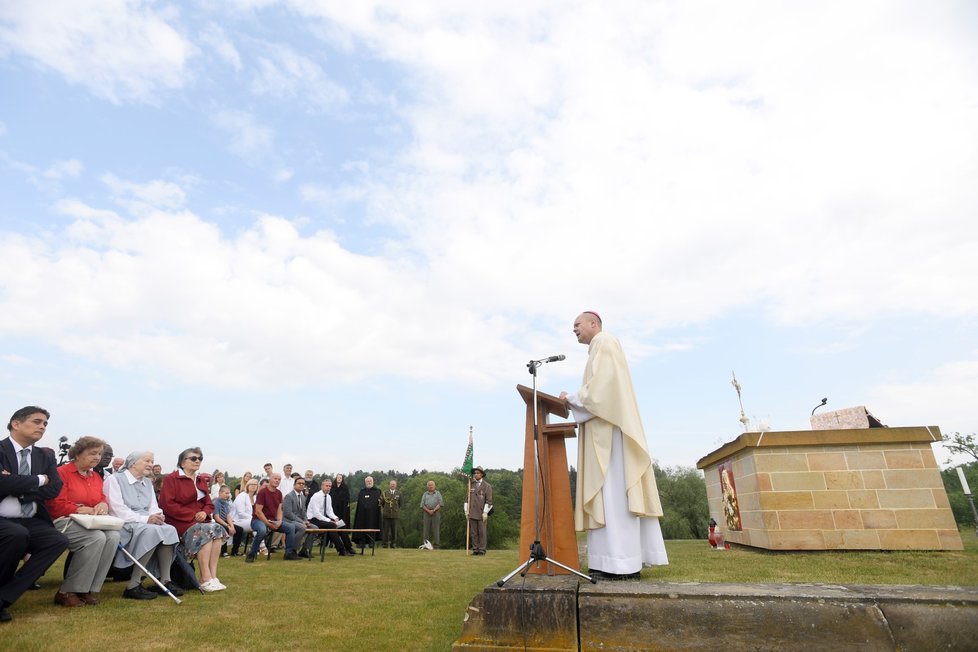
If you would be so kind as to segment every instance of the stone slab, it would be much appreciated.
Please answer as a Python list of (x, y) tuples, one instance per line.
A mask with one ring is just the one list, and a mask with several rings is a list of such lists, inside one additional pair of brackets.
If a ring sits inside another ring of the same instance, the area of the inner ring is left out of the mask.
[(978, 587), (785, 584), (668, 583), (662, 582), (601, 582), (594, 586), (571, 577), (530, 576), (525, 583), (519, 577), (502, 588), (491, 586), (475, 597), (467, 610), (462, 635), (455, 643), (452, 650), (537, 650), (746, 650), (767, 651), (796, 649), (882, 651), (978, 650)]

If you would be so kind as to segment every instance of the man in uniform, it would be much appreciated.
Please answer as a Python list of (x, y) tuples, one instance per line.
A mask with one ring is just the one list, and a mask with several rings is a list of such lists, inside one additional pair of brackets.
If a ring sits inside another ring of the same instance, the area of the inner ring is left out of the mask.
[(474, 467), (473, 472), (474, 480), (471, 484), (467, 502), (463, 505), (471, 535), (471, 549), (473, 555), (485, 555), (487, 542), (487, 518), (492, 506), (492, 486), (484, 480), (485, 472), (481, 467)]
[(383, 492), (381, 499), (382, 526), (383, 547), (396, 548), (397, 529), (402, 501), (402, 495), (398, 489), (396, 480), (391, 479), (389, 483), (389, 489)]

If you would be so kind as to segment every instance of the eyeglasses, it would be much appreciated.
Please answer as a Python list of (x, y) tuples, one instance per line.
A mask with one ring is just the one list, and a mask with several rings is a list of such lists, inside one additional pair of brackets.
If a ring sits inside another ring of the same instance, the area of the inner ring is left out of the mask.
[(202, 462), (204, 458), (202, 457), (204, 456), (189, 456), (184, 459), (194, 462)]

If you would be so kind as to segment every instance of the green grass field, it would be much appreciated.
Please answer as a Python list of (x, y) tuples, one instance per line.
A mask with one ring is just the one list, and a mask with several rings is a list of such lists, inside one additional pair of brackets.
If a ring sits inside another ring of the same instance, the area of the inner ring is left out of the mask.
[[(181, 606), (164, 597), (146, 603), (121, 599), (123, 583), (106, 582), (100, 606), (67, 609), (51, 603), (62, 572), (60, 561), (42, 580), (42, 590), (29, 592), (11, 610), (15, 621), (0, 626), (0, 647), (12, 650), (116, 650), (120, 649), (161, 650), (182, 647), (193, 650), (232, 650), (309, 647), (343, 650), (447, 650), (460, 633), (466, 607), (475, 594), (513, 570), (518, 564), (517, 549), (491, 550), (485, 557), (468, 557), (461, 551), (378, 550), (375, 556), (340, 557), (329, 553), (325, 561), (282, 561), (281, 554), (246, 565), (242, 558), (222, 559), (218, 574), (229, 589), (215, 594), (188, 593)], [(964, 552), (859, 552), (771, 553), (748, 549), (713, 551), (705, 541), (667, 541), (670, 566), (643, 570), (643, 582), (667, 581), (965, 585), (978, 586), (978, 541), (971, 529), (961, 531), (966, 548)]]

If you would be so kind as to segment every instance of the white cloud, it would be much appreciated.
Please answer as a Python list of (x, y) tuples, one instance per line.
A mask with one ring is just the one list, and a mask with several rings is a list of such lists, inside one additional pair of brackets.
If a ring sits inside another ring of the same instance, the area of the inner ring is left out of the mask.
[(186, 194), (181, 186), (173, 182), (158, 180), (142, 183), (131, 182), (121, 179), (110, 173), (105, 173), (100, 180), (109, 188), (119, 201), (125, 202), (130, 209), (134, 206), (143, 206), (150, 209), (160, 209), (169, 210), (181, 208), (186, 204)]
[(97, 95), (116, 103), (127, 101), (155, 102), (160, 91), (182, 87), (186, 82), (186, 64), (195, 49), (170, 22), (175, 22), (177, 15), (172, 8), (155, 9), (147, 3), (122, 0), (100, 0), (97, 5), (71, 0), (49, 0), (45, 2), (11, 2), (0, 4), (0, 40), (6, 43), (5, 51), (24, 55), (61, 74), (68, 82), (85, 86)]
[(44, 178), (55, 180), (59, 180), (68, 177), (76, 177), (80, 175), (84, 168), (83, 164), (76, 159), (65, 160), (57, 161), (46, 169), (43, 173)]
[(201, 42), (213, 49), (219, 58), (234, 68), (235, 71), (241, 71), (243, 66), (240, 54), (231, 39), (221, 27), (213, 23), (208, 25), (201, 31), (200, 36)]
[[(293, 2), (311, 20), (323, 18), (406, 70), (403, 114), (414, 131), (412, 147), (374, 166), (368, 196), (370, 218), (396, 226), (432, 270), (505, 310), (551, 313), (564, 307), (565, 295), (544, 299), (521, 291), (527, 278), (557, 281), (584, 304), (601, 306), (636, 323), (669, 325), (713, 318), (734, 308), (761, 307), (783, 323), (861, 322), (898, 311), (959, 316), (978, 312), (978, 236), (976, 179), (978, 163), (970, 143), (978, 142), (978, 50), (954, 11), (923, 9), (914, 3), (880, 4), (823, 3), (811, 10), (757, 3), (730, 7), (704, 4), (589, 3), (567, 6), (494, 3), (477, 7), (418, 3), (357, 3), (356, 8)], [(568, 262), (585, 260), (602, 267), (600, 275)], [(308, 198), (341, 194), (309, 187)]]
[(349, 101), (349, 95), (345, 89), (330, 78), (318, 63), (297, 53), (286, 45), (268, 46), (266, 55), (258, 58), (256, 71), (250, 86), (252, 93), (267, 96), (279, 102), (297, 101), (311, 111), (318, 112), (327, 112)]
[[(440, 286), (424, 269), (403, 261), (358, 255), (343, 250), (332, 233), (322, 231), (303, 237), (289, 221), (267, 214), (238, 237), (229, 238), (191, 212), (168, 210), (181, 196), (167, 183), (131, 184), (107, 175), (105, 181), (114, 190), (145, 199), (135, 219), (69, 199), (58, 203), (58, 212), (73, 219), (65, 231), (49, 233), (44, 239), (0, 234), (0, 256), (9, 263), (0, 273), (0, 308), (11, 308), (34, 296), (59, 296), (30, 315), (0, 327), (4, 335), (42, 338), (75, 355), (97, 359), (119, 368), (164, 370), (185, 381), (224, 387), (258, 387), (266, 383), (290, 386), (342, 382), (379, 373), (426, 379), (441, 378), (443, 360), (452, 359), (464, 381), (480, 383), (498, 375), (511, 348), (502, 338), (473, 351), (470, 342), (488, 335), (483, 318), (467, 309), (464, 296), (433, 299)], [(155, 199), (165, 206), (151, 210), (148, 202)], [(439, 324), (435, 337), (430, 325)]]
[(273, 154), (274, 140), (274, 130), (258, 123), (254, 115), (242, 111), (232, 110), (223, 110), (216, 113), (213, 119), (216, 125), (231, 136), (228, 150), (251, 164), (256, 164), (266, 159)]
[(974, 397), (978, 396), (978, 350), (970, 358), (949, 362), (941, 365), (925, 376), (918, 379), (883, 384), (871, 389), (869, 394), (874, 414), (886, 414), (888, 425), (939, 425), (944, 432), (978, 432), (978, 420), (974, 408)]

